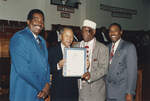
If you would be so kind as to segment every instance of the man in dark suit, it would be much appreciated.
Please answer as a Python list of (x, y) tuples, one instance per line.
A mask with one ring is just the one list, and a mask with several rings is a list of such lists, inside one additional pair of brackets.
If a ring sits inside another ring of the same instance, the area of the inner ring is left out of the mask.
[(9, 46), (11, 58), (11, 64), (10, 83), (10, 95), (9, 97), (10, 101), (44, 101), (44, 99), (49, 93), (50, 73), (50, 67), (48, 61), (48, 54), (45, 40), (39, 35), (44, 26), (44, 15), (42, 11), (38, 9), (34, 9), (29, 12), (27, 20), (27, 25), (28, 25), (25, 29), (18, 32), (14, 34), (15, 35), (11, 38)]
[(60, 35), (61, 43), (56, 46), (50, 47), (49, 47), (48, 51), (49, 49), (49, 63), (51, 66), (52, 81), (51, 90), (50, 89), (51, 93), (50, 100), (53, 101), (78, 101), (78, 93), (77, 78), (73, 77), (63, 77), (62, 72), (62, 67), (63, 67), (66, 60), (64, 58), (63, 60), (64, 52), (64, 48), (66, 47), (70, 47), (71, 44), (73, 40), (73, 32), (71, 28), (66, 27), (66, 28), (61, 29), (60, 33), (61, 33)]
[(112, 43), (108, 45), (110, 52), (110, 58), (108, 70), (108, 73), (106, 77), (107, 96), (107, 101), (133, 101), (133, 97), (135, 94), (137, 78), (137, 56), (135, 47), (132, 43), (125, 41), (121, 38), (122, 33), (122, 29), (120, 25), (116, 23), (112, 23), (109, 28), (109, 35), (112, 41)]
[(60, 37), (59, 33), (60, 35), (61, 24), (57, 24), (54, 31), (51, 31), (47, 37), (46, 40), (49, 44), (49, 46), (54, 46), (59, 44), (61, 40), (60, 41)]
[(100, 33), (98, 30), (95, 35), (95, 36), (98, 41), (106, 45), (108, 45), (111, 41), (108, 34), (105, 32), (107, 31), (105, 27), (106, 26), (104, 26), (100, 28)]

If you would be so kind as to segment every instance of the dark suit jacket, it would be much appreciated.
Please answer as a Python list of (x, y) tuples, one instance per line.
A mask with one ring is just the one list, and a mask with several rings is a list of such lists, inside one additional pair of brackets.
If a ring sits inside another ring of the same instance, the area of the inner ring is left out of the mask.
[(52, 80), (51, 90), (51, 95), (50, 97), (51, 101), (78, 101), (78, 93), (77, 78), (73, 77), (63, 77), (62, 73), (62, 69), (58, 70), (57, 69), (57, 63), (59, 63), (59, 61), (63, 59), (63, 55), (62, 53), (61, 46), (59, 43), (59, 45), (51, 47), (47, 50), (49, 50), (49, 63), (51, 66), (50, 70), (51, 68)]
[(49, 44), (50, 45), (52, 45), (53, 42), (58, 43), (59, 43), (58, 40), (57, 32), (55, 31), (51, 31), (47, 37), (46, 40)]
[[(106, 78), (107, 96), (109, 98), (116, 99), (125, 100), (125, 97), (128, 92), (128, 94), (132, 94), (134, 95), (135, 93), (137, 77), (137, 56), (135, 47), (132, 43), (125, 41), (121, 39), (114, 55), (112, 61), (111, 65), (109, 65), (108, 69), (108, 73), (106, 77), (108, 78)], [(108, 45), (108, 46), (111, 52), (111, 49), (112, 43)]]
[(105, 42), (103, 37), (102, 33), (98, 31), (99, 32), (96, 32), (95, 36), (97, 41), (98, 41), (106, 45), (109, 45), (107, 44), (111, 43), (111, 41), (109, 37), (110, 36), (105, 34), (105, 36), (108, 41), (109, 42)]

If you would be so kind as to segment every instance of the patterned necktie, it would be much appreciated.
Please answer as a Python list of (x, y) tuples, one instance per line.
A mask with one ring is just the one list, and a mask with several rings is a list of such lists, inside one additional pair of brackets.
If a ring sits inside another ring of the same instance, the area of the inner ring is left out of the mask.
[(41, 49), (42, 49), (41, 45), (39, 41), (39, 37), (37, 35), (36, 39)]
[(114, 49), (115, 45), (114, 43), (111, 49), (110, 60), (110, 66), (111, 64), (114, 53)]

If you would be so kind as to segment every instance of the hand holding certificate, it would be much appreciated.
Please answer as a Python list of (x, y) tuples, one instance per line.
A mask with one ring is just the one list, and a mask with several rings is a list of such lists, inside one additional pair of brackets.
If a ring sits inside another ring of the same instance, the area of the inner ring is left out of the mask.
[(66, 64), (63, 68), (63, 75), (69, 77), (81, 77), (86, 71), (86, 49), (84, 48), (65, 48), (65, 54)]

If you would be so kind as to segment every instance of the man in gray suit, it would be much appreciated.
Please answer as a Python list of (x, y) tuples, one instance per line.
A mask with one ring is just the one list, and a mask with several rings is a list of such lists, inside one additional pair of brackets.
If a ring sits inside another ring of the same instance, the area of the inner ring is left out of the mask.
[(121, 38), (122, 32), (123, 34), (121, 26), (117, 23), (112, 23), (109, 28), (109, 37), (111, 38), (112, 42), (112, 43), (108, 45), (108, 46), (110, 50), (110, 58), (108, 70), (108, 73), (106, 77), (107, 96), (107, 101), (132, 101), (135, 94), (137, 78), (137, 56), (135, 47), (132, 43), (125, 41)]
[(75, 44), (74, 47), (83, 47), (87, 48), (87, 59), (89, 60), (90, 64), (89, 68), (88, 68), (86, 73), (83, 74), (80, 80), (78, 80), (79, 88), (79, 101), (105, 101), (106, 95), (105, 77), (108, 71), (108, 69), (109, 51), (108, 47), (101, 43), (97, 41), (94, 35), (96, 31), (96, 23), (92, 21), (88, 20), (85, 20), (83, 24), (82, 31), (82, 35), (84, 40)]

